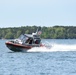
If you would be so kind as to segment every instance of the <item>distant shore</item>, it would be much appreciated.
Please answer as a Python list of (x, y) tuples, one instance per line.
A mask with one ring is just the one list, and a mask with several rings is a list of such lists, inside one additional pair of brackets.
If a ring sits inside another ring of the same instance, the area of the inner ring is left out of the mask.
[[(42, 34), (40, 36), (41, 38), (48, 39), (76, 39), (76, 26), (59, 26), (47, 27), (43, 26), (45, 27), (40, 27), (38, 28), (41, 28)], [(25, 26), (21, 27), (12, 27), (4, 28), (0, 28), (0, 39), (13, 39), (17, 38), (22, 34), (29, 34), (33, 32), (36, 32), (37, 28), (39, 27), (37, 26)]]

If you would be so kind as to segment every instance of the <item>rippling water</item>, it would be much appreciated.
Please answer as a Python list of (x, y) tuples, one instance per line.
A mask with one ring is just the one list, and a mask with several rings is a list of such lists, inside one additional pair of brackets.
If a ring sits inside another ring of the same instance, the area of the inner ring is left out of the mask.
[(45, 44), (47, 40), (47, 43), (52, 45), (52, 48), (51, 49), (43, 48), (34, 48), (30, 50), (26, 53), (20, 52), (13, 52), (8, 49), (5, 45), (6, 44), (4, 44), (6, 40), (0, 40), (0, 75), (76, 75), (76, 40), (49, 40), (51, 39), (45, 40), (46, 39), (42, 40)]

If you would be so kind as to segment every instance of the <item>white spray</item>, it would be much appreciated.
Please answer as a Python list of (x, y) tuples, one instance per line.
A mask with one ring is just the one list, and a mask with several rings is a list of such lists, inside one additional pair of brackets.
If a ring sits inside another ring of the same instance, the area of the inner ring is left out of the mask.
[(35, 47), (27, 51), (30, 52), (50, 52), (63, 51), (76, 51), (76, 44), (69, 45), (67, 44), (59, 44), (53, 43), (55, 44), (49, 44), (48, 46), (44, 47)]

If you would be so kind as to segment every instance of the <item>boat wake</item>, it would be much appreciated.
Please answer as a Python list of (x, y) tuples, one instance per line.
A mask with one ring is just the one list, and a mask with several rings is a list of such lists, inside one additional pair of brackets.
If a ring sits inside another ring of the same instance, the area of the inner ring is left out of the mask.
[(35, 47), (27, 51), (30, 52), (51, 52), (64, 51), (76, 51), (76, 44), (69, 45), (67, 44), (52, 44), (54, 45), (50, 45), (45, 47)]

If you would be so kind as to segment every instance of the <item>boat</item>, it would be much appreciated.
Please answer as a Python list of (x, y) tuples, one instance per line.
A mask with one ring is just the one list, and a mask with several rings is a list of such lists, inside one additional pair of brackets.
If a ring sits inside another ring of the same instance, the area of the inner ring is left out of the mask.
[(38, 35), (38, 32), (35, 33), (29, 34), (23, 34), (17, 39), (12, 40), (5, 42), (6, 46), (12, 51), (17, 52), (25, 51), (26, 52), (30, 49), (34, 47), (44, 47), (44, 46), (41, 42), (40, 33), (40, 31)]

